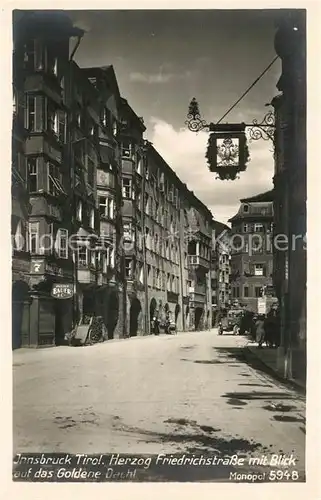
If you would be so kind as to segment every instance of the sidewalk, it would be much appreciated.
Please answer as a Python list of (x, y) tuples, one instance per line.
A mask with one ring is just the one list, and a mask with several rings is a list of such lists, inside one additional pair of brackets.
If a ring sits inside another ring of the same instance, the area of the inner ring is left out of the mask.
[(301, 391), (306, 391), (306, 385), (299, 380), (295, 379), (286, 379), (278, 366), (278, 354), (277, 349), (275, 349), (264, 347), (260, 349), (256, 344), (251, 342), (246, 345), (245, 349), (250, 355), (255, 357), (266, 369), (269, 374), (273, 376), (282, 382), (291, 384)]

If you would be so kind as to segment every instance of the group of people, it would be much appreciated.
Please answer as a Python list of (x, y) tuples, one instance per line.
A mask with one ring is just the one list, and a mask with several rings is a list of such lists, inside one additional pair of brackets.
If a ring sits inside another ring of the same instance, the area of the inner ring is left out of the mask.
[(165, 332), (165, 333), (169, 334), (173, 333), (177, 333), (176, 322), (173, 320), (172, 315), (170, 311), (169, 310), (166, 314), (165, 321), (161, 322), (157, 311), (151, 320), (151, 333), (157, 335), (161, 334), (160, 333), (160, 329), (163, 328)]
[[(249, 335), (258, 343), (258, 347), (262, 348), (264, 343), (267, 347), (276, 348), (280, 346), (280, 322), (279, 309), (272, 306), (270, 310), (266, 315), (262, 314), (255, 314), (248, 311), (244, 311), (236, 317), (235, 323), (233, 329), (233, 334)], [(219, 329), (222, 328), (224, 318), (219, 317)]]
[(258, 344), (259, 349), (263, 347), (263, 342), (268, 347), (277, 348), (280, 344), (280, 318), (278, 309), (271, 308), (271, 309), (267, 315), (262, 314), (257, 316), (255, 323), (255, 338)]

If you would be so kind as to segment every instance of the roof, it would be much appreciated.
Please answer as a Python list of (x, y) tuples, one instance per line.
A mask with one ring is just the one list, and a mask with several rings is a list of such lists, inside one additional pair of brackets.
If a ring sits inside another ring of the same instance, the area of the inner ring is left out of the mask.
[[(241, 205), (238, 212), (232, 217), (227, 222), (233, 222), (239, 219), (253, 219), (251, 220), (257, 219), (259, 220), (273, 217), (273, 213), (268, 213), (264, 214), (262, 213), (258, 213), (255, 211), (250, 211), (246, 214), (243, 210)], [(257, 203), (263, 205), (269, 203), (273, 203), (274, 197), (274, 189), (266, 192), (246, 198), (240, 200), (241, 204), (245, 203)]]
[(251, 197), (241, 199), (240, 201), (241, 203), (260, 202), (273, 202), (274, 198), (274, 191), (273, 189), (266, 192), (255, 195)]
[(172, 177), (177, 185), (185, 194), (191, 201), (192, 198), (194, 206), (208, 216), (208, 218), (212, 220), (213, 217), (211, 212), (208, 208), (188, 187), (178, 176), (175, 171), (171, 168), (160, 154), (155, 148), (152, 143), (148, 151), (157, 159), (155, 160), (161, 162), (162, 166)]
[(220, 234), (224, 231), (230, 231), (231, 229), (230, 227), (225, 224), (215, 220), (213, 220), (212, 223), (212, 229), (216, 231), (218, 233), (216, 234)]
[(92, 76), (103, 73), (103, 77), (105, 77), (108, 81), (108, 82), (111, 86), (117, 98), (120, 99), (120, 93), (116, 75), (113, 65), (108, 65), (106, 66), (101, 66), (81, 67), (82, 71), (86, 74), (89, 79), (92, 74)]
[(140, 127), (140, 128), (143, 133), (146, 129), (146, 127), (144, 123), (143, 118), (138, 116), (125, 98), (121, 97), (121, 103), (126, 109), (126, 110), (129, 114), (136, 122)]

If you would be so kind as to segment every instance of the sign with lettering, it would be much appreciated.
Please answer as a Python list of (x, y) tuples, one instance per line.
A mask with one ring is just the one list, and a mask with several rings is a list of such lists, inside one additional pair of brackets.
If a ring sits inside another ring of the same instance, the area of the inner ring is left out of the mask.
[(263, 296), (258, 298), (257, 309), (258, 314), (260, 314), (265, 315), (267, 311), (267, 305), (266, 296)]
[(66, 299), (71, 298), (74, 294), (74, 289), (73, 284), (59, 284), (59, 283), (53, 285), (51, 293), (52, 297), (56, 298), (57, 299)]

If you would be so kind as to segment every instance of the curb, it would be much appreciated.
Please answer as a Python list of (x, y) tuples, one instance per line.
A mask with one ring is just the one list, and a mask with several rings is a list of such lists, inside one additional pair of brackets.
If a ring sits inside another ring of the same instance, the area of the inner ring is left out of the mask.
[(245, 356), (249, 358), (250, 356), (255, 361), (257, 365), (261, 365), (262, 371), (263, 371), (285, 385), (286, 385), (296, 390), (302, 394), (306, 395), (306, 386), (294, 379), (288, 379), (283, 376), (277, 371), (273, 368), (261, 358), (256, 355), (255, 351), (252, 350), (250, 346), (246, 345), (243, 349)]

